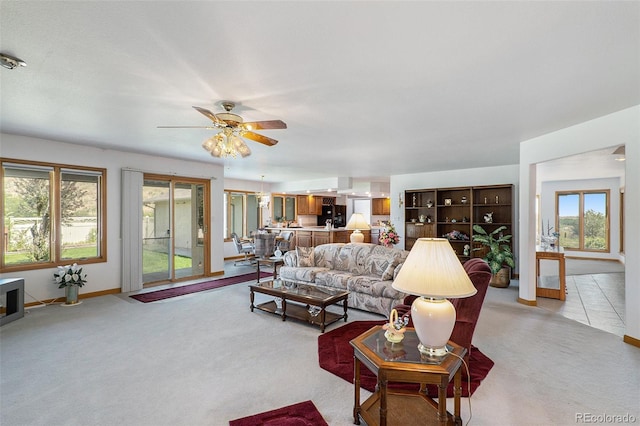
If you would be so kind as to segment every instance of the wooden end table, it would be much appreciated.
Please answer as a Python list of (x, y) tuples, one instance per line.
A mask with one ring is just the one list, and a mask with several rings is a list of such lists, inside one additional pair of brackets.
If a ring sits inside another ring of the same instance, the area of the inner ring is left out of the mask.
[(257, 282), (260, 282), (260, 265), (271, 265), (273, 268), (273, 280), (277, 279), (277, 267), (284, 264), (284, 260), (282, 256), (278, 257), (260, 258), (257, 259)]
[[(250, 290), (251, 312), (256, 308), (263, 311), (280, 315), (283, 322), (289, 317), (308, 322), (320, 326), (323, 333), (326, 326), (342, 319), (346, 322), (348, 315), (348, 291), (326, 289), (310, 285), (300, 284), (281, 279), (277, 279), (249, 285)], [(269, 301), (258, 305), (254, 305), (255, 293), (259, 293), (274, 296), (275, 300)], [(342, 302), (343, 314), (327, 311), (326, 307)], [(298, 303), (288, 303), (290, 301)]]
[[(439, 360), (427, 359), (417, 349), (419, 341), (413, 328), (407, 328), (404, 340), (398, 344), (391, 344), (386, 340), (382, 326), (376, 326), (349, 342), (354, 349), (354, 424), (360, 424), (361, 417), (368, 425), (393, 426), (420, 424), (459, 425), (463, 422), (460, 415), (461, 395), (461, 372), (462, 358), (467, 353), (466, 349), (450, 341), (448, 345), (453, 355), (449, 354)], [(362, 363), (377, 376), (376, 390), (364, 403), (360, 404), (360, 372)], [(388, 382), (416, 383), (421, 385), (421, 392), (387, 388)], [(447, 386), (454, 379), (454, 415), (449, 414), (446, 409), (446, 396)], [(429, 397), (423, 390), (427, 384), (438, 385), (438, 396), (437, 401)]]
[[(557, 300), (566, 301), (566, 284), (565, 261), (565, 256), (564, 249), (558, 246), (552, 249), (545, 249), (540, 246), (536, 246), (536, 278), (537, 282), (536, 287), (536, 296), (541, 297), (559, 299)], [(540, 282), (540, 260), (551, 260), (558, 261), (558, 280), (559, 288), (543, 287)]]

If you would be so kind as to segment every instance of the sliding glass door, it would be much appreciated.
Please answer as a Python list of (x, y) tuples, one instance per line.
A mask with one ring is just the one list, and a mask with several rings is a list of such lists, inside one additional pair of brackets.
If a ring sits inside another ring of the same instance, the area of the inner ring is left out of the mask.
[(179, 280), (190, 279), (204, 276), (207, 256), (208, 239), (206, 221), (208, 208), (207, 203), (209, 187), (207, 181), (152, 175), (145, 175), (143, 187), (143, 285)]

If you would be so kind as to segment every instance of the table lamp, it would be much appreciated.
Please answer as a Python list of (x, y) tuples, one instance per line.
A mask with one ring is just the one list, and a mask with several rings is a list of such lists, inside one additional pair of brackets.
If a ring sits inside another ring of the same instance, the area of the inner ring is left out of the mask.
[(474, 295), (477, 291), (456, 255), (448, 240), (443, 238), (418, 238), (415, 243), (392, 285), (395, 290), (419, 296), (412, 304), (411, 314), (416, 334), (420, 342), (418, 348), (421, 353), (429, 357), (440, 357), (447, 354), (446, 346), (455, 325), (456, 313), (453, 304), (446, 298), (462, 298)]
[(351, 234), (350, 239), (351, 243), (360, 243), (364, 242), (364, 236), (360, 230), (369, 230), (370, 228), (364, 217), (361, 213), (353, 213), (346, 226), (346, 230), (354, 230)]

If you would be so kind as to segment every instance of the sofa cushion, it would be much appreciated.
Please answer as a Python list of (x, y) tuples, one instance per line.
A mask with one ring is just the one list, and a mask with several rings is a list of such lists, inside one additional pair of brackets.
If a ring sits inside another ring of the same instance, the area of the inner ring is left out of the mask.
[[(395, 257), (388, 255), (378, 255), (372, 254), (366, 257), (365, 262), (364, 274), (376, 276), (383, 277), (382, 279), (386, 280), (390, 279), (393, 275), (393, 270), (395, 266)], [(386, 271), (388, 277), (384, 278)], [(390, 268), (390, 273), (386, 270)]]
[(311, 267), (315, 266), (314, 257), (314, 247), (296, 247), (297, 256), (298, 260), (298, 267)]
[(281, 266), (279, 270), (279, 274), (280, 278), (291, 281), (312, 283), (315, 282), (318, 273), (328, 271), (328, 268), (318, 267), (299, 267)]
[(329, 244), (325, 244), (314, 247), (314, 261), (316, 266), (325, 267), (331, 269), (335, 269), (336, 258), (341, 249), (345, 244), (343, 243), (333, 243)]
[(334, 269), (338, 271), (350, 272), (356, 274), (361, 274), (364, 268), (364, 259), (358, 257), (360, 250), (356, 244), (345, 244), (337, 254), (334, 260)]
[(333, 270), (327, 271), (320, 271), (316, 274), (315, 283), (319, 285), (331, 288), (342, 290), (346, 290), (348, 281), (353, 275), (348, 272), (337, 271)]
[(395, 290), (391, 285), (391, 281), (382, 281), (379, 277), (359, 275), (354, 275), (349, 278), (347, 284), (347, 290), (353, 292), (369, 294), (376, 297), (381, 297), (402, 300), (406, 294)]

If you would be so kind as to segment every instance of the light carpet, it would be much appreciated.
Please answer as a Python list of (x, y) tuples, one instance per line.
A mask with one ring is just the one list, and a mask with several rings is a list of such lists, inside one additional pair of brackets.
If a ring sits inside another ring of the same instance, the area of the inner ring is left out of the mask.
[[(248, 286), (240, 284), (148, 304), (139, 303), (122, 294), (86, 299), (77, 307), (65, 308), (54, 305), (29, 310), (24, 318), (0, 327), (0, 425), (95, 425), (140, 426), (153, 425), (226, 426), (230, 420), (311, 399), (331, 426), (352, 425), (353, 385), (319, 367), (317, 355), (318, 328), (296, 321), (283, 321), (277, 316), (262, 311), (250, 312)], [(576, 416), (582, 413), (617, 415), (630, 414), (640, 421), (640, 349), (623, 343), (621, 338), (535, 307), (516, 304), (517, 290), (489, 288), (473, 341), (496, 364), (472, 397), (473, 425), (576, 425)], [(376, 315), (350, 309), (349, 321), (382, 319)], [(470, 413), (465, 399), (462, 405), (463, 421), (468, 421)], [(362, 390), (362, 399), (371, 394)], [(448, 400), (448, 409), (452, 411), (452, 400)]]

